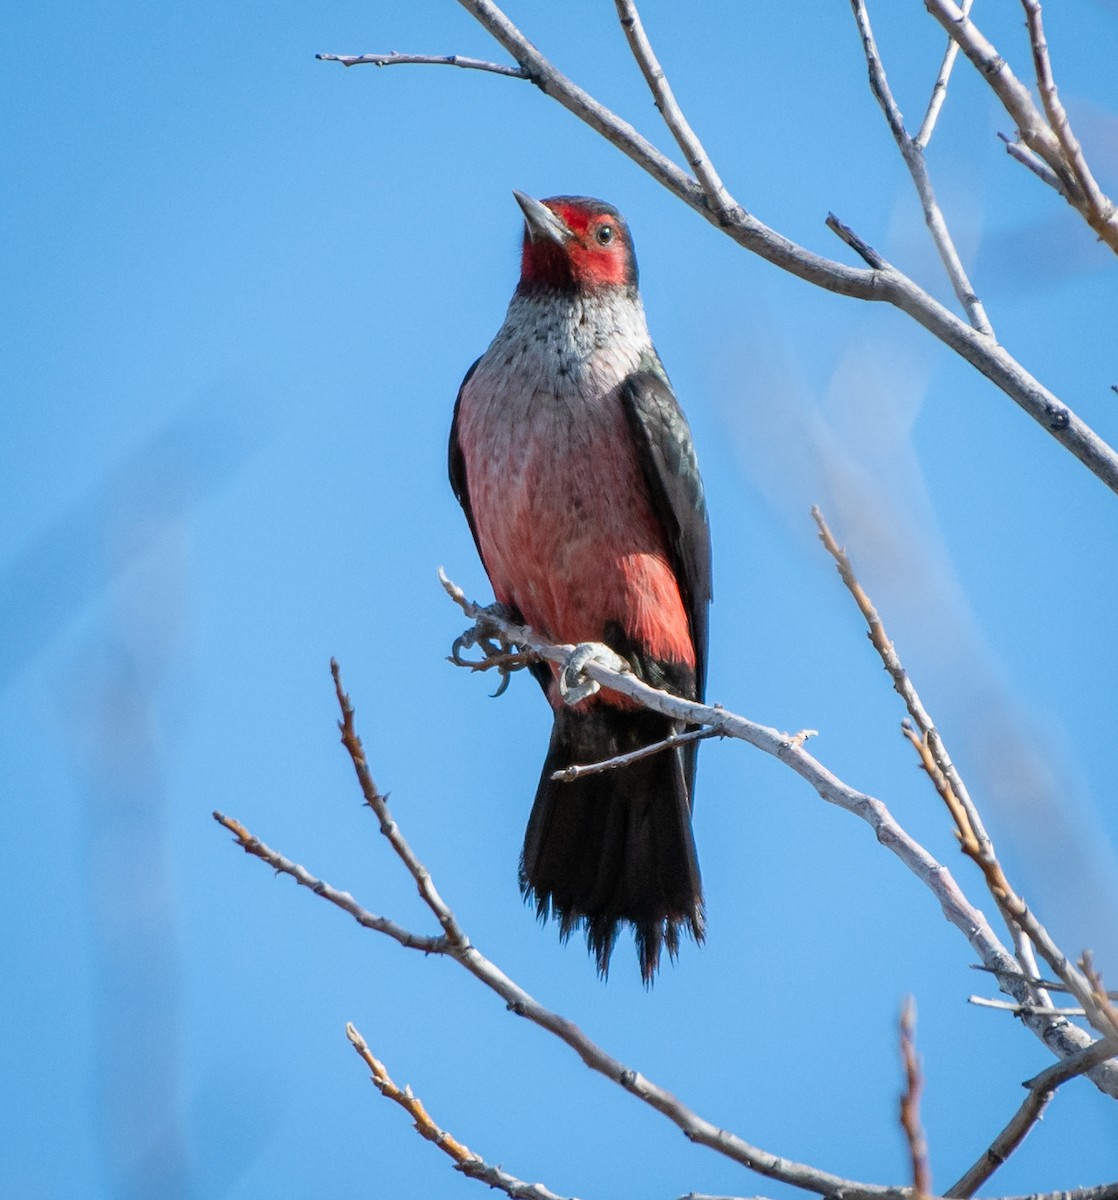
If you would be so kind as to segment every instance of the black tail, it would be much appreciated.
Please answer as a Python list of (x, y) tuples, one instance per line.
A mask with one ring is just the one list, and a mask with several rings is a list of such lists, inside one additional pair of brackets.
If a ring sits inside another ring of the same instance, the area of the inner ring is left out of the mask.
[(701, 882), (691, 826), (691, 790), (694, 772), (694, 743), (683, 749), (665, 750), (627, 765), (567, 782), (552, 782), (551, 774), (570, 765), (598, 762), (660, 741), (681, 726), (658, 714), (599, 706), (585, 712), (568, 709), (558, 711), (526, 834), (520, 869), (521, 888), (526, 898), (533, 897), (540, 917), (559, 919), (563, 939), (582, 924), (601, 976), (605, 976), (621, 922), (633, 925), (643, 979), (650, 984), (665, 946), (671, 958), (677, 955), (681, 929), (700, 943), (704, 932)]

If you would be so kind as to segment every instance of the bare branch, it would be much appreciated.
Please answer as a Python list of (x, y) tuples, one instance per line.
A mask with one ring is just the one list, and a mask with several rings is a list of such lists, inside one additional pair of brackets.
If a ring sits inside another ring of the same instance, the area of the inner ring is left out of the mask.
[(1068, 126), (1053, 85), (1037, 0), (1023, 0), (1029, 27), (1038, 82), (1048, 110), (1048, 117), (1038, 109), (1030, 94), (1006, 62), (954, 0), (925, 0), (925, 6), (982, 74), (1016, 124), (1020, 139), (1062, 183), (1061, 193), (1111, 249), (1118, 253), (1118, 209), (1101, 191), (1087, 167), (1080, 148)]
[[(1027, 978), (1037, 978), (1040, 974), (1035, 955), (1032, 941), (1016, 922), (1010, 922), (1010, 928), (1014, 944), (1014, 953)], [(1033, 985), (1034, 1001), (1041, 1005), (1051, 1006), (1053, 1002), (1051, 996), (1045, 989)]]
[(717, 730), (706, 728), (671, 734), (662, 740), (630, 752), (591, 764), (573, 764), (552, 773), (551, 779), (556, 782), (572, 782), (585, 776), (623, 767), (640, 760), (690, 742), (708, 739), (719, 735)]
[[(1050, 127), (1054, 133), (1062, 151), (1062, 159), (1073, 176), (1086, 204), (1092, 212), (1099, 214), (1109, 212), (1110, 221), (1115, 221), (1114, 205), (1101, 191), (1088, 166), (1080, 144), (1073, 132), (1065, 109), (1060, 99), (1053, 74), (1043, 26), (1040, 0), (1022, 0), (1029, 32), (1038, 87)], [(1112, 248), (1118, 248), (1112, 240)]]
[(1031, 1015), (1036, 1016), (1085, 1016), (1085, 1009), (1080, 1006), (1068, 1006), (1062, 1007), (1039, 1005), (1028, 1002), (1007, 1001), (973, 995), (968, 997), (968, 1003), (980, 1007), (990, 1008), (1010, 1012), (1017, 1016)]
[(1024, 1084), (1029, 1093), (1015, 1114), (977, 1161), (944, 1195), (951, 1200), (968, 1200), (1019, 1147), (1027, 1135), (1039, 1120), (1061, 1084), (1087, 1071), (1118, 1053), (1118, 1039), (1101, 1039), (1078, 1054), (1052, 1065)]
[(300, 865), (286, 858), (257, 839), (238, 821), (215, 810), (212, 815), (216, 821), (233, 834), (242, 849), (272, 866), (275, 871), (292, 877), (297, 883), (351, 915), (362, 926), (387, 935), (405, 947), (428, 953), (448, 953), (447, 939), (415, 934), (387, 918), (381, 917), (360, 906), (349, 893), (339, 891), (313, 875)]
[[(855, 578), (849, 559), (836, 542), (817, 507), (811, 512), (820, 530), (820, 538), (836, 562), (840, 574), (868, 624), (870, 637), (917, 727), (901, 726), (919, 755), (924, 768), (952, 815), (962, 850), (981, 869), (991, 893), (1009, 923), (1024, 933), (1080, 1003), (1094, 1026), (1105, 1034), (1110, 1029), (1085, 975), (1078, 971), (1011, 887), (982, 824), (980, 815), (898, 656), (869, 597)], [(1031, 997), (1017, 997), (1022, 1004), (1028, 1002), (1031, 1015), (1050, 1015), (1054, 1010), (1031, 1004)]]
[[(545, 1008), (487, 958), (469, 940), (440, 896), (428, 871), (409, 846), (370, 774), (361, 741), (355, 731), (353, 706), (343, 688), (337, 662), (330, 661), (341, 717), (342, 742), (351, 757), (366, 804), (378, 816), (380, 828), (416, 882), (421, 895), (444, 929), (446, 937), (431, 940), (430, 951), (450, 956), (505, 1000), (510, 1010), (547, 1030), (574, 1049), (588, 1067), (606, 1076), (674, 1122), (691, 1140), (715, 1150), (762, 1175), (825, 1195), (840, 1189), (848, 1192), (851, 1200), (905, 1200), (898, 1190), (859, 1184), (771, 1154), (700, 1117), (676, 1097), (606, 1053), (570, 1021)], [(476, 616), (482, 616), (487, 630), (497, 629), (505, 642), (530, 645), (533, 640), (517, 627), (474, 605)], [(273, 859), (251, 850), (275, 865)], [(314, 889), (329, 900), (330, 894)]]
[(380, 829), (415, 880), (420, 895), (441, 925), (452, 952), (468, 950), (468, 942), (453, 913), (441, 898), (427, 869), (413, 852), (389, 812), (386, 799), (377, 788), (369, 770), (362, 743), (355, 730), (353, 706), (343, 688), (337, 661), (331, 658), (330, 667), (342, 718), (338, 725), (342, 735), (341, 740), (351, 758), (366, 804), (380, 819)]
[[(929, 143), (941, 110), (946, 98), (948, 84), (954, 67), (959, 48), (956, 42), (948, 38), (946, 49), (929, 101), (927, 109), (919, 131), (913, 140), (916, 146), (922, 150), (926, 148)], [(965, 0), (961, 6), (964, 14), (969, 13), (973, 0)]]
[(541, 1184), (530, 1184), (487, 1162), (435, 1123), (420, 1100), (407, 1087), (401, 1090), (390, 1077), (383, 1063), (374, 1056), (360, 1033), (350, 1022), (346, 1024), (346, 1035), (358, 1054), (370, 1069), (373, 1083), (381, 1095), (399, 1105), (412, 1117), (416, 1131), (450, 1157), (462, 1173), (506, 1194), (514, 1200), (565, 1200)]
[(857, 253), (870, 268), (880, 273), (880, 277), (884, 277), (884, 273), (893, 269), (889, 263), (874, 249), (833, 213), (829, 213), (825, 222), (826, 226)]
[(678, 1198), (681, 1200), (766, 1200), (766, 1198), (757, 1196), (745, 1197), (716, 1196), (708, 1194), (696, 1193), (692, 1192)]
[(993, 338), (993, 329), (964, 268), (934, 193), (921, 143), (908, 135), (901, 112), (892, 94), (873, 33), (865, 0), (850, 0), (861, 37), (868, 68), (871, 89), (877, 99), (914, 183), (923, 210), (925, 221), (957, 298), (967, 313), (971, 324), (979, 333)]
[(1112, 1002), (1113, 996), (1104, 989), (1101, 977), (1094, 966), (1092, 953), (1084, 952), (1080, 964), (1089, 985), (1092, 997), (1098, 1006), (1105, 1024), (1109, 1026), (1109, 1032), (1112, 1037), (1118, 1037), (1118, 1009)]
[(509, 53), (536, 86), (609, 141), (667, 189), (743, 247), (788, 272), (836, 294), (887, 303), (904, 312), (986, 376), (1114, 492), (1118, 493), (1118, 453), (996, 343), (971, 328), (897, 269), (883, 262), (881, 269), (856, 269), (813, 253), (766, 226), (738, 204), (730, 213), (714, 210), (701, 186), (625, 121), (568, 79), (529, 41), (493, 0), (458, 0)]
[(820, 540), (835, 561), (839, 574), (867, 623), (869, 638), (922, 737), (926, 740), (935, 765), (945, 778), (964, 809), (972, 831), (983, 849), (992, 852), (992, 844), (976, 807), (913, 683), (907, 673), (873, 603), (855, 576), (849, 557), (836, 541), (818, 506), (813, 506), (811, 514), (819, 529)]
[(730, 214), (716, 214), (698, 185), (654, 148), (626, 122), (605, 108), (562, 74), (531, 43), (492, 0), (458, 0), (532, 77), (538, 86), (627, 155), (675, 195), (723, 230), (741, 246), (788, 272), (835, 293), (889, 303), (913, 318), (997, 385), (1116, 493), (1118, 489), (1118, 454), (997, 344), (975, 331), (892, 266), (870, 271), (853, 269), (817, 255), (778, 234), (739, 206)]
[(1021, 142), (1013, 139), (999, 131), (998, 136), (1003, 142), (1009, 155), (1022, 164), (1066, 199), (1069, 199), (1069, 194), (1063, 182), (1042, 159)]
[(716, 213), (729, 215), (738, 206), (728, 192), (705, 150), (678, 105), (669, 83), (646, 34), (634, 0), (614, 0), (619, 19), (633, 54), (653, 95), (656, 106), (694, 173)]
[(338, 62), (347, 67), (366, 65), (381, 67), (400, 65), (440, 65), (487, 72), (520, 79), (530, 79), (530, 75), (522, 68), (455, 54), (442, 56), (413, 54), (403, 54), (393, 52), (385, 54), (341, 55), (326, 53), (317, 53), (316, 60)]
[[(313, 877), (309, 872), (264, 844), (236, 821), (215, 812), (215, 819), (233, 832), (245, 850), (282, 873), (291, 875), (318, 895), (357, 917), (361, 925), (387, 933), (403, 945), (452, 958), (505, 1001), (509, 1011), (534, 1023), (570, 1046), (588, 1067), (612, 1081), (671, 1120), (691, 1141), (705, 1146), (762, 1175), (823, 1195), (841, 1191), (848, 1200), (908, 1200), (904, 1190), (858, 1183), (758, 1149), (740, 1137), (704, 1119), (666, 1090), (610, 1055), (590, 1039), (574, 1023), (544, 1007), (460, 934), (457, 940), (446, 937), (424, 939), (413, 934), (397, 935), (398, 926), (369, 914), (347, 895)], [(381, 819), (382, 832), (390, 826), (403, 841), (382, 797), (378, 793), (374, 810)], [(412, 856), (417, 868), (407, 867), (418, 883), (428, 875)]]
[(932, 1186), (926, 1138), (920, 1122), (920, 1101), (924, 1083), (919, 1061), (915, 1049), (915, 1003), (911, 996), (906, 999), (900, 1018), (900, 1046), (906, 1081), (906, 1085), (900, 1101), (900, 1119), (909, 1150), (914, 1192), (918, 1200), (931, 1194)]
[[(698, 704), (650, 687), (630, 672), (613, 670), (593, 658), (584, 665), (584, 674), (604, 687), (633, 698), (647, 708), (688, 724), (707, 726), (724, 735), (742, 740), (781, 761), (809, 784), (821, 798), (863, 819), (874, 831), (879, 842), (899, 858), (935, 895), (947, 920), (962, 933), (983, 962), (998, 974), (1004, 989), (1022, 1004), (1031, 1001), (1032, 993), (1013, 958), (997, 938), (983, 914), (970, 903), (948, 870), (902, 828), (881, 801), (847, 786), (804, 749), (801, 740), (748, 720), (717, 705)], [(450, 596), (472, 620), (480, 617), (499, 630), (505, 640), (534, 650), (545, 660), (565, 666), (575, 648), (546, 642), (529, 628), (493, 616), (491, 612), (468, 600), (462, 590), (440, 571), (440, 580)], [(1064, 1021), (1025, 1014), (1025, 1023), (1060, 1058), (1068, 1057), (1091, 1043), (1088, 1033)], [(1102, 1091), (1118, 1097), (1118, 1065), (1096, 1068), (1090, 1077)]]

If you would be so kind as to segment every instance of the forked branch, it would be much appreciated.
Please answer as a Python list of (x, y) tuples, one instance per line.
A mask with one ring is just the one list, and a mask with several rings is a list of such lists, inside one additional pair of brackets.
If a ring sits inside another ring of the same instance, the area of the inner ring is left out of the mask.
[[(1093, 1026), (1105, 1035), (1113, 1030), (1087, 976), (1076, 968), (1009, 883), (976, 807), (935, 725), (924, 706), (874, 606), (854, 574), (849, 558), (837, 543), (817, 507), (812, 510), (823, 544), (835, 561), (840, 575), (868, 625), (869, 637), (906, 706), (913, 723), (902, 728), (919, 755), (924, 768), (951, 814), (962, 850), (979, 867), (991, 893), (1009, 924), (1024, 934), (1083, 1007)], [(1030, 1015), (1039, 1016), (1049, 1009), (1046, 1005), (1035, 1005), (1032, 997), (1018, 1001)]]
[[(908, 134), (900, 109), (893, 96), (873, 32), (865, 0), (851, 0), (867, 63), (871, 89), (878, 101), (897, 146), (913, 180), (923, 211), (926, 224), (957, 298), (967, 313), (971, 324), (977, 332), (993, 339), (994, 334), (983, 305), (976, 294), (961, 260), (934, 192), (923, 149), (935, 120), (931, 103), (923, 128), (915, 139)], [(946, 78), (951, 65), (946, 59), (937, 84), (940, 106), (946, 93)]]
[[(880, 800), (862, 793), (841, 781), (804, 748), (803, 740), (748, 720), (717, 705), (698, 704), (648, 686), (629, 671), (619, 671), (592, 657), (582, 671), (601, 686), (625, 695), (652, 710), (689, 725), (709, 728), (721, 735), (742, 740), (779, 760), (806, 781), (822, 799), (859, 817), (873, 829), (878, 840), (933, 892), (947, 920), (964, 935), (983, 963), (998, 975), (1001, 988), (1020, 1004), (1031, 1003), (1035, 997), (1024, 973), (990, 927), (984, 915), (970, 903), (948, 869), (903, 829)], [(527, 627), (519, 626), (468, 600), (461, 589), (440, 572), (444, 588), (471, 620), (481, 620), (490, 633), (497, 628), (503, 641), (534, 651), (543, 660), (566, 666), (576, 648), (547, 642)], [(1026, 1014), (1024, 1021), (1058, 1057), (1065, 1058), (1085, 1048), (1092, 1040), (1086, 1032), (1063, 1019)], [(1101, 1090), (1118, 1098), (1118, 1064), (1106, 1064), (1093, 1070), (1091, 1078)]]
[[(706, 187), (676, 164), (621, 117), (607, 108), (555, 67), (492, 0), (458, 1), (516, 61), (524, 77), (615, 146), (668, 190), (744, 248), (792, 274), (826, 290), (864, 300), (884, 302), (904, 312), (988, 378), (1113, 491), (1118, 493), (1118, 453), (995, 341), (955, 315), (891, 263), (857, 269), (810, 251), (766, 225), (726, 194), (725, 206), (714, 183), (718, 174), (707, 175)], [(384, 55), (331, 56), (337, 62), (385, 58)], [(677, 127), (684, 145), (689, 145), (683, 126)], [(419, 56), (425, 61), (434, 61), (433, 56)], [(625, 9), (635, 13), (633, 1)]]
[[(1005, 59), (954, 0), (925, 0), (926, 7), (987, 81), (1016, 125), (1020, 141), (1051, 173), (1036, 172), (1059, 191), (1110, 248), (1118, 254), (1118, 212), (1113, 201), (1103, 193), (1090, 170), (1059, 97), (1053, 76), (1038, 0), (1022, 0), (1029, 32), (1035, 75), (1044, 110), (1038, 108), (1026, 86), (1019, 80)], [(1023, 154), (1013, 156), (1031, 166)]]

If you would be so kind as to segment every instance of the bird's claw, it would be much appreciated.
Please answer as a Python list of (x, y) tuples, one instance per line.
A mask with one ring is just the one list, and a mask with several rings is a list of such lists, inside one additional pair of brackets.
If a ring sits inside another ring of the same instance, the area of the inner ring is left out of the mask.
[(558, 685), (560, 694), (566, 704), (573, 706), (599, 692), (601, 684), (583, 674), (585, 668), (592, 660), (614, 671), (624, 670), (627, 664), (607, 646), (601, 643), (586, 642), (576, 645), (564, 663), (558, 675)]
[[(507, 607), (499, 602), (495, 602), (480, 611), (474, 624), (452, 642), (450, 661), (456, 665), (474, 670), (484, 670), (493, 665), (501, 677), (499, 686), (493, 694), (494, 698), (502, 695), (509, 685), (512, 670), (518, 669), (522, 664), (510, 665), (506, 663), (494, 664), (492, 660), (506, 657), (515, 652), (515, 645), (505, 640), (500, 630), (489, 618), (505, 621), (513, 621), (513, 615)], [(462, 657), (463, 651), (479, 648), (483, 656), (479, 661)]]

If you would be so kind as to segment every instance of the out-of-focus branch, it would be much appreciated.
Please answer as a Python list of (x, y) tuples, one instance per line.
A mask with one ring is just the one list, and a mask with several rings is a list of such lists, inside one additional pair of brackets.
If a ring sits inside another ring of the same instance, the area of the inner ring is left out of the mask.
[[(1022, 1004), (1032, 1001), (1032, 991), (1011, 955), (998, 939), (983, 914), (971, 904), (949, 871), (901, 827), (881, 801), (846, 785), (804, 749), (802, 739), (750, 721), (717, 705), (698, 704), (648, 686), (630, 672), (612, 669), (593, 657), (583, 666), (583, 673), (598, 684), (636, 700), (645, 707), (687, 724), (709, 727), (722, 735), (739, 739), (776, 758), (804, 779), (821, 798), (861, 818), (873, 829), (879, 842), (893, 853), (935, 895), (947, 920), (962, 932), (983, 963), (998, 973), (1005, 990)], [(440, 571), (440, 578), (449, 595), (486, 635), (498, 634), (503, 642), (534, 650), (544, 661), (567, 665), (575, 647), (549, 643), (524, 626), (518, 626), (467, 599), (464, 593)], [(1086, 1032), (1064, 1021), (1026, 1015), (1024, 1021), (1057, 1056), (1063, 1058), (1082, 1050), (1091, 1040)], [(1118, 1098), (1118, 1066), (1110, 1064), (1095, 1069), (1090, 1077), (1101, 1090)]]
[(915, 1200), (921, 1200), (931, 1194), (932, 1186), (927, 1143), (920, 1119), (920, 1101), (924, 1084), (921, 1068), (915, 1049), (915, 1003), (911, 996), (906, 999), (900, 1018), (900, 1047), (906, 1082), (900, 1101), (899, 1117), (909, 1151)]
[(994, 333), (982, 304), (975, 292), (960, 258), (935, 195), (923, 150), (923, 143), (908, 134), (900, 109), (893, 96), (874, 36), (865, 0), (850, 0), (861, 38), (868, 69), (871, 89), (879, 104), (914, 183), (924, 213), (925, 221), (957, 298), (967, 313), (971, 324), (980, 333), (993, 339)]
[(463, 1174), (487, 1184), (490, 1188), (502, 1191), (515, 1200), (565, 1200), (542, 1184), (526, 1182), (487, 1162), (435, 1123), (420, 1100), (407, 1087), (400, 1089), (391, 1078), (382, 1062), (373, 1055), (365, 1040), (352, 1023), (346, 1025), (346, 1035), (356, 1051), (370, 1069), (373, 1084), (384, 1097), (399, 1105), (412, 1117), (416, 1131), (448, 1155)]
[(445, 939), (452, 953), (468, 952), (469, 944), (453, 913), (440, 896), (429, 872), (414, 853), (390, 814), (385, 797), (379, 792), (369, 770), (362, 743), (354, 727), (354, 709), (342, 685), (339, 664), (331, 658), (330, 667), (342, 719), (339, 723), (342, 742), (350, 757), (366, 804), (380, 821), (380, 829), (415, 881), (420, 895), (444, 930)]
[(1114, 1056), (1118, 1051), (1118, 1039), (1101, 1039), (1076, 1055), (1054, 1064), (1023, 1084), (1029, 1093), (1012, 1118), (975, 1163), (944, 1195), (951, 1200), (968, 1200), (1016, 1150), (1041, 1117), (1060, 1085)]
[(1092, 954), (1088, 951), (1083, 954), (1080, 964), (1089, 986), (1092, 998), (1096, 1004), (1108, 1033), (1112, 1037), (1118, 1037), (1118, 1009), (1113, 1002), (1114, 996), (1104, 989), (1101, 976), (1094, 967)]
[(1060, 102), (1053, 78), (1037, 0), (1022, 0), (1029, 29), (1037, 81), (1046, 111), (1039, 110), (1028, 90), (1001, 55), (954, 0), (924, 0), (927, 9), (982, 74), (1017, 127), (1020, 142), (1041, 160), (1059, 181), (1058, 190), (1111, 249), (1118, 253), (1118, 210), (1113, 202), (1102, 192), (1089, 169)]
[[(1035, 987), (1042, 990), (1048, 990), (1064, 992), (1068, 990), (1065, 984), (1059, 981), (1042, 978), (1036, 974), (1024, 973), (1021, 978)], [(1118, 991), (1110, 990), (1102, 993), (1105, 998), (1112, 1001), (1118, 1000)], [(982, 964), (971, 964), (972, 969), (987, 972), (991, 970)]]
[[(836, 294), (889, 304), (904, 312), (987, 377), (1113, 491), (1118, 492), (1118, 453), (995, 341), (971, 327), (884, 259), (869, 269), (854, 268), (819, 255), (794, 242), (764, 224), (738, 204), (723, 212), (712, 204), (702, 186), (622, 119), (570, 80), (547, 59), (492, 0), (458, 0), (515, 60), (530, 81), (616, 147), (667, 189), (744, 248), (796, 276)], [(337, 60), (361, 56), (331, 56)]]

